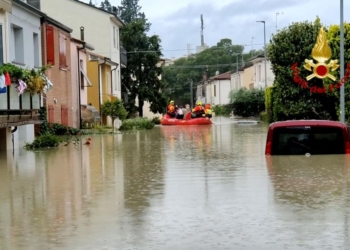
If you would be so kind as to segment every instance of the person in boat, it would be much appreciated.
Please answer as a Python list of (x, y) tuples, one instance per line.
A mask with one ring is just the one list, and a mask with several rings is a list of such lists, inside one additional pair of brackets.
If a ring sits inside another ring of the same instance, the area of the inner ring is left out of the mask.
[(171, 100), (167, 108), (167, 114), (171, 117), (175, 117), (176, 115), (175, 109), (174, 102), (175, 101)]
[(181, 105), (176, 111), (176, 119), (183, 119), (184, 117), (183, 107)]
[(192, 118), (200, 118), (205, 116), (204, 107), (203, 109), (202, 102), (199, 101), (199, 103), (198, 101), (196, 107), (192, 109)]
[(206, 117), (211, 118), (212, 116), (212, 112), (210, 104), (206, 104), (204, 109), (205, 115)]

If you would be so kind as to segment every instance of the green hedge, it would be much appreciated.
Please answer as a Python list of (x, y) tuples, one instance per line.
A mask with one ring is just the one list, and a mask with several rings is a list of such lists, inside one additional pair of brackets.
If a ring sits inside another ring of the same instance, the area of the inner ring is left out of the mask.
[(145, 118), (135, 118), (131, 119), (127, 119), (123, 121), (121, 127), (120, 126), (119, 130), (125, 130), (138, 129), (136, 130), (150, 129), (154, 128), (155, 125), (154, 124), (152, 121), (152, 120)]
[(263, 90), (255, 89), (249, 89), (243, 88), (236, 91), (232, 91), (230, 94), (230, 99), (232, 103), (233, 113), (235, 115), (245, 117), (254, 116), (258, 116), (261, 112), (265, 110), (265, 94)]

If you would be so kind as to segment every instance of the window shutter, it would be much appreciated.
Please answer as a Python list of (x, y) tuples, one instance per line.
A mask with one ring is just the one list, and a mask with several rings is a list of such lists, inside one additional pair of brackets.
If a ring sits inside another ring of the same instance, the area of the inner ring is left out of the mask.
[(47, 58), (47, 64), (55, 65), (55, 61), (54, 38), (54, 31), (53, 26), (48, 25), (47, 27), (46, 25), (46, 48), (47, 54), (46, 52)]
[(66, 60), (66, 39), (64, 35), (62, 34), (60, 34), (59, 37), (59, 57), (60, 61), (59, 63), (60, 67), (65, 68), (67, 67)]

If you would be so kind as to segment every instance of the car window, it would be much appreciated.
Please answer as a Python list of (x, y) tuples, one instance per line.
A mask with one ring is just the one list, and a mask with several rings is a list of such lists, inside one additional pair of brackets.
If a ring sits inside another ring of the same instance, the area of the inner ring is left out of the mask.
[(312, 127), (306, 126), (304, 127), (298, 127), (276, 128), (273, 133), (272, 154), (277, 155), (299, 155), (308, 153), (313, 154), (344, 154), (344, 142), (343, 133), (341, 128), (325, 127)]

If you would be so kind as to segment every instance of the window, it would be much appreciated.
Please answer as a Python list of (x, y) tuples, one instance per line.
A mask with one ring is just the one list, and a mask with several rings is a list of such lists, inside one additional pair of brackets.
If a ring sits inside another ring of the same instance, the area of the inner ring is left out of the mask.
[(116, 69), (116, 74), (114, 74), (114, 80), (115, 78), (114, 85), (115, 83), (114, 87), (114, 90), (117, 91), (119, 90), (118, 85), (120, 77), (119, 69)]
[(2, 25), (0, 25), (0, 65), (4, 64), (3, 63), (3, 40), (2, 29)]
[(117, 48), (119, 51), (119, 29), (116, 29), (116, 38)]
[(258, 68), (258, 80), (261, 81), (261, 65), (259, 65)]
[(116, 29), (113, 25), (113, 43), (115, 49), (116, 47)]
[(23, 32), (23, 28), (17, 26), (13, 26), (13, 30), (14, 46), (14, 56), (15, 54), (14, 62), (17, 63), (24, 64), (24, 49)]
[(106, 74), (106, 83), (105, 85), (107, 89), (106, 88), (106, 93), (109, 93), (107, 94), (111, 95), (113, 94), (112, 91), (111, 83), (112, 85), (110, 78), (110, 74), (108, 71)]
[(87, 82), (89, 87), (93, 86), (92, 85), (91, 81), (90, 81), (85, 72), (84, 69), (83, 64), (84, 66), (84, 61), (82, 60), (80, 60), (80, 65), (79, 69), (80, 71), (80, 76), (79, 80), (80, 80), (81, 89), (84, 89), (85, 85), (85, 81)]
[(67, 68), (66, 57), (66, 39), (65, 35), (64, 35), (60, 33), (59, 36), (59, 66), (62, 68)]
[(343, 133), (340, 128), (328, 127), (319, 127), (305, 126), (303, 127), (293, 127), (279, 128), (274, 130), (272, 147), (273, 154), (280, 155), (304, 155), (305, 153), (318, 154), (344, 154), (344, 142)]
[(80, 83), (81, 89), (84, 89), (85, 81), (83, 71), (83, 60), (80, 60), (80, 65), (79, 63), (80, 67)]
[(34, 33), (33, 34), (33, 43), (34, 59), (34, 66), (36, 67), (40, 67), (40, 62), (39, 45), (39, 38), (38, 34)]
[(214, 95), (216, 98), (216, 85), (214, 85)]
[(47, 26), (46, 29), (46, 60), (47, 64), (54, 65), (55, 65), (55, 53), (54, 46), (54, 31), (53, 26)]

